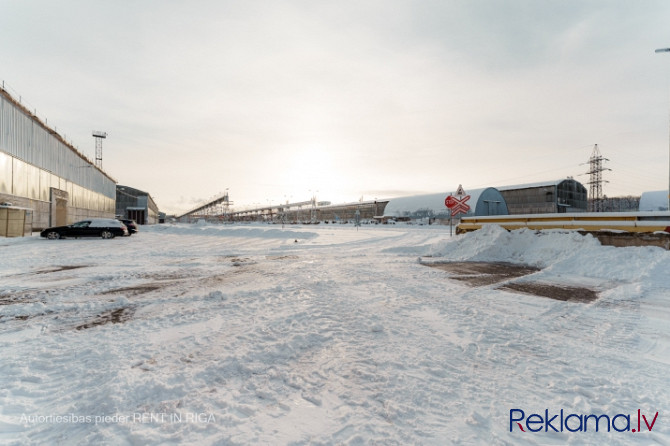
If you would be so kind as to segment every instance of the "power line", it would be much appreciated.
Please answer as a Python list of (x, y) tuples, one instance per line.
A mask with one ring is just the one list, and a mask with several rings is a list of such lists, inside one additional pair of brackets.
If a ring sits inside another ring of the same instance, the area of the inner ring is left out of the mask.
[(586, 184), (590, 184), (590, 200), (589, 207), (591, 212), (598, 212), (602, 211), (603, 198), (602, 185), (603, 182), (607, 182), (602, 179), (602, 172), (606, 170), (611, 170), (611, 169), (603, 167), (603, 161), (609, 161), (609, 159), (605, 158), (601, 155), (597, 144), (595, 144), (592, 154), (589, 160), (589, 170), (586, 174), (590, 175), (590, 181)]

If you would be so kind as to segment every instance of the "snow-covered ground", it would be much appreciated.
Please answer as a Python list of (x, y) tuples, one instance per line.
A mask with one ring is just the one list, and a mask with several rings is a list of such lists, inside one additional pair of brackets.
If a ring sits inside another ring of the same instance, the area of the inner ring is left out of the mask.
[[(446, 227), (361, 227), (326, 225), (300, 227), (163, 225), (141, 228), (139, 234), (114, 240), (80, 239), (49, 241), (35, 237), (0, 240), (0, 444), (134, 444), (435, 444), (670, 444), (670, 252), (657, 248), (605, 248), (592, 238), (555, 230), (538, 234), (525, 230), (508, 233), (495, 226), (451, 239)], [(501, 289), (501, 283), (473, 287), (423, 263), (467, 260), (512, 262), (541, 268), (538, 272), (509, 281), (590, 287), (599, 291), (599, 299), (590, 303), (565, 302)], [(583, 422), (587, 414), (617, 419), (608, 433), (606, 420)]]

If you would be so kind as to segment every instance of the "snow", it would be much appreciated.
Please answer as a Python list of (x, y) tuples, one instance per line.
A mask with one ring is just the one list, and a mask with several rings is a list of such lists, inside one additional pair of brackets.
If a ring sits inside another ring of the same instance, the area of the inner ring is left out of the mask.
[[(601, 246), (595, 238), (565, 231), (505, 231), (495, 225), (450, 239), (448, 227), (393, 225), (355, 228), (349, 225), (266, 226), (161, 225), (141, 228), (137, 235), (110, 240), (90, 239), (45, 240), (38, 237), (0, 239), (0, 444), (392, 444), (670, 444), (667, 416), (670, 408), (670, 304), (670, 252), (657, 248), (618, 248)], [(598, 290), (601, 297), (587, 305), (501, 290), (498, 284), (474, 287), (453, 279), (446, 272), (423, 264), (448, 261), (510, 262), (538, 267), (540, 271), (513, 281), (585, 286)], [(532, 413), (622, 414), (659, 414), (651, 432), (523, 432), (509, 427), (511, 409)]]

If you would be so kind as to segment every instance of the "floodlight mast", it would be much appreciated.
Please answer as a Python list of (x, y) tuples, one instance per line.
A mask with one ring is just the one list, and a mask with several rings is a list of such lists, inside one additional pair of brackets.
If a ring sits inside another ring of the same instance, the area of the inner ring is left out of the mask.
[(108, 136), (106, 132), (97, 131), (93, 131), (91, 135), (95, 138), (96, 144), (96, 156), (95, 163), (96, 167), (102, 169), (102, 139), (104, 139)]
[[(667, 201), (668, 207), (668, 211), (670, 211), (670, 157), (669, 159), (669, 175), (668, 192)], [(661, 48), (655, 50), (655, 53), (670, 53), (670, 48)], [(669, 117), (668, 115), (669, 123), (669, 157), (670, 155), (670, 107), (669, 110)]]

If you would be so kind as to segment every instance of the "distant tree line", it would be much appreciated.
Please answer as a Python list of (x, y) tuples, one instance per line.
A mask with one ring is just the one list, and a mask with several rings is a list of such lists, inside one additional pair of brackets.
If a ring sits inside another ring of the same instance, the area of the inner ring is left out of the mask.
[(599, 200), (589, 199), (589, 209), (598, 212), (634, 212), (639, 210), (640, 196), (609, 197), (605, 196), (604, 198)]

